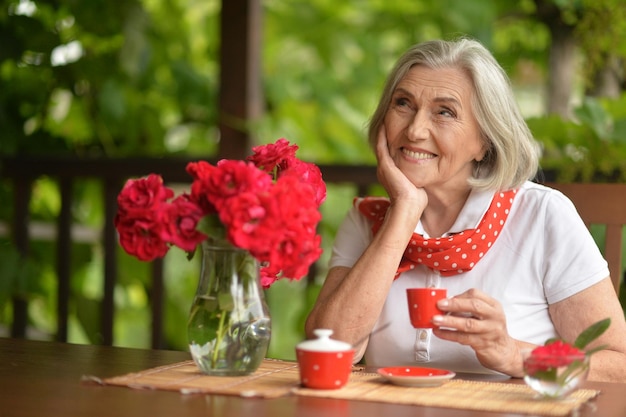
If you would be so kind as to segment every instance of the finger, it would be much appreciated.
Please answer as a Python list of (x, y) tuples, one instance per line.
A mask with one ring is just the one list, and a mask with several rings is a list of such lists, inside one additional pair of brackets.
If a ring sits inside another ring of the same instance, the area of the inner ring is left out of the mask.
[(450, 298), (438, 301), (438, 307), (443, 311), (457, 315), (473, 316), (481, 319), (497, 313), (501, 308), (499, 302), (481, 291), (475, 289), (471, 289), (463, 293)]
[(473, 347), (475, 345), (481, 343), (481, 338), (480, 334), (474, 333), (470, 333), (451, 329), (437, 328), (433, 328), (433, 334), (440, 339), (465, 345)]
[(376, 149), (379, 162), (388, 161), (391, 157), (389, 153), (387, 140), (386, 133), (384, 126), (381, 126), (378, 132)]
[(452, 329), (456, 332), (460, 332), (476, 334), (485, 331), (484, 321), (479, 318), (472, 316), (441, 315), (440, 315), (433, 316), (433, 323), (435, 326), (447, 329)]
[(474, 298), (465, 298), (453, 297), (449, 299), (441, 300), (437, 305), (440, 309), (440, 310), (450, 314), (445, 317), (474, 317), (479, 319), (483, 319), (492, 315), (494, 311), (493, 307), (482, 300)]
[(378, 133), (378, 137), (376, 149), (376, 155), (378, 160), (377, 175), (379, 182), (387, 191), (391, 198), (395, 194), (393, 191), (393, 185), (398, 181), (395, 164), (389, 152), (388, 143), (384, 126), (381, 126)]
[(455, 296), (455, 298), (466, 299), (472, 299), (474, 298), (482, 300), (488, 304), (494, 304), (498, 302), (486, 293), (478, 289), (474, 288), (470, 288), (464, 292)]

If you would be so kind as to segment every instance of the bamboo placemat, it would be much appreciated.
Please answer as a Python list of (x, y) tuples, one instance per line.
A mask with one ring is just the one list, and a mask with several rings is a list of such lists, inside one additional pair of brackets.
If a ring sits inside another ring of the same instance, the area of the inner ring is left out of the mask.
[(471, 381), (459, 379), (451, 380), (438, 387), (403, 387), (390, 384), (377, 374), (364, 372), (361, 368), (355, 368), (347, 385), (339, 390), (316, 390), (304, 388), (300, 385), (298, 366), (295, 362), (265, 359), (257, 371), (250, 375), (238, 377), (209, 376), (201, 373), (193, 361), (186, 361), (97, 381), (102, 384), (127, 387), (139, 389), (150, 389), (176, 391), (186, 394), (212, 394), (233, 395), (245, 397), (275, 398), (292, 394), (305, 396), (393, 403), (459, 409), (551, 416), (567, 416), (572, 414), (584, 404), (598, 395), (599, 391), (584, 389), (579, 389), (564, 400), (545, 400), (537, 399), (533, 391), (525, 385), (497, 382)]
[(135, 373), (104, 379), (98, 382), (105, 385), (125, 386), (138, 389), (152, 389), (176, 391), (186, 394), (213, 394), (234, 395), (246, 397), (273, 398), (287, 395), (300, 384), (298, 367), (297, 363), (270, 359), (265, 359), (257, 370), (252, 375), (235, 377), (217, 376), (209, 376), (201, 373), (193, 361), (186, 361), (150, 369)]
[(386, 382), (376, 374), (369, 374), (369, 378), (358, 380), (351, 379), (349, 383), (342, 389), (330, 391), (313, 390), (300, 387), (295, 390), (296, 395), (321, 397), (328, 398), (382, 402), (388, 402), (400, 404), (426, 406), (470, 410), (538, 415), (545, 416), (570, 416), (585, 403), (598, 395), (599, 391), (584, 389), (579, 389), (563, 400), (544, 400), (536, 398), (534, 393), (527, 385), (496, 382), (472, 381), (457, 379), (451, 380), (438, 387), (402, 387)]

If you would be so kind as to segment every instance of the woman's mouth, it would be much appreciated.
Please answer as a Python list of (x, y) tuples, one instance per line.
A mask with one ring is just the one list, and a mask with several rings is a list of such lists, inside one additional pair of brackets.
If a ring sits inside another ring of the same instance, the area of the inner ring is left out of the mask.
[(412, 159), (420, 160), (424, 160), (433, 159), (437, 156), (435, 154), (423, 152), (417, 152), (409, 150), (405, 148), (402, 148), (401, 150), (403, 154), (407, 156)]

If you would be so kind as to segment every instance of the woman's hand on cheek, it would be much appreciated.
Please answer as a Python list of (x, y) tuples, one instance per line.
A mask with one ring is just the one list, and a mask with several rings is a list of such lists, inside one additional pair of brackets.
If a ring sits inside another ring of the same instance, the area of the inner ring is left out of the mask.
[(390, 153), (384, 125), (379, 130), (376, 150), (376, 154), (378, 163), (377, 170), (377, 176), (380, 184), (385, 188), (393, 205), (396, 200), (406, 200), (415, 201), (421, 207), (425, 207), (427, 203), (427, 197), (424, 190), (416, 187), (396, 165)]
[(508, 334), (505, 314), (499, 302), (481, 291), (475, 289), (471, 289), (463, 293), (451, 298), (438, 301), (438, 307), (447, 314), (434, 316), (433, 322), (437, 328), (433, 329), (433, 333), (439, 338), (470, 346), (475, 352), (478, 360), (485, 367), (513, 376), (522, 376), (521, 357), (517, 341)]

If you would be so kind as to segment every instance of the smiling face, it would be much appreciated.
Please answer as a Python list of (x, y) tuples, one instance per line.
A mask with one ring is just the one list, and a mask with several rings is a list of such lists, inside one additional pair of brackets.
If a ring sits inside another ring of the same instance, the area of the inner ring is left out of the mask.
[(394, 90), (384, 121), (390, 153), (396, 165), (416, 186), (428, 189), (434, 187), (443, 191), (450, 189), (468, 189), (467, 179), (472, 175), (475, 160), (481, 160), (485, 153), (485, 145), (471, 107), (473, 88), (471, 80), (467, 74), (457, 68), (433, 69), (418, 65), (410, 69)]

